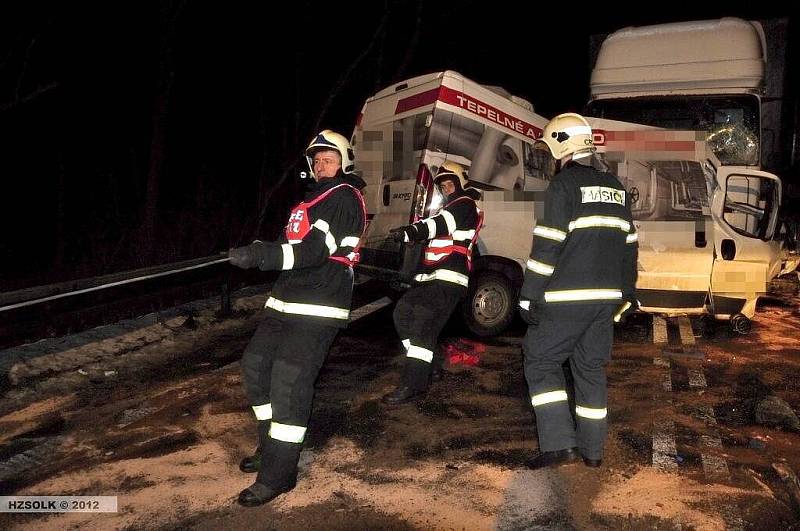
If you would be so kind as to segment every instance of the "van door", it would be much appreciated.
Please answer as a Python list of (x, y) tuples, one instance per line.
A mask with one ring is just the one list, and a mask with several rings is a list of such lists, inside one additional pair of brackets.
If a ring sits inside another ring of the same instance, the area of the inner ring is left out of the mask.
[(692, 160), (672, 160), (626, 159), (612, 165), (612, 172), (617, 174), (629, 195), (639, 243), (637, 295), (645, 311), (664, 313), (705, 313), (709, 281), (713, 263), (713, 246), (710, 240), (713, 228), (708, 195), (709, 184), (713, 178), (704, 171), (700, 163)]
[(715, 256), (711, 281), (711, 295), (714, 315), (721, 318), (741, 313), (749, 318), (753, 317), (758, 296), (766, 293), (768, 282), (780, 273), (782, 258), (781, 243), (773, 239), (778, 223), (778, 210), (782, 192), (780, 179), (771, 173), (740, 167), (721, 167), (717, 174), (717, 186), (712, 203), (712, 210), (715, 223), (714, 247)]
[(423, 112), (402, 117), (376, 122), (363, 121), (357, 134), (360, 138), (360, 148), (356, 154), (367, 184), (364, 192), (370, 221), (361, 248), (361, 265), (386, 271), (391, 274), (399, 270), (401, 257), (401, 245), (388, 238), (390, 229), (408, 224), (413, 210), (415, 187), (430, 120), (430, 112)]

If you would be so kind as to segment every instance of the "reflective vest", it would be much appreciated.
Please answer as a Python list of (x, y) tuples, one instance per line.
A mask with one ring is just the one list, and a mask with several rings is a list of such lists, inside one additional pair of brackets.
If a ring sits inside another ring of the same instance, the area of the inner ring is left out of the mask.
[[(300, 203), (293, 208), (286, 226), (285, 233), (287, 241), (291, 244), (301, 242), (311, 230), (314, 225), (310, 223), (308, 213), (309, 209), (338, 189), (344, 187), (350, 188), (354, 192), (360, 203), (363, 221), (361, 234), (357, 236), (347, 236), (337, 243), (327, 229), (327, 222), (323, 222), (326, 235), (326, 243), (331, 251), (329, 259), (351, 268), (360, 261), (360, 254), (361, 240), (366, 229), (366, 209), (363, 197), (360, 191), (348, 184), (341, 184), (331, 188), (310, 201)], [(343, 256), (332, 256), (339, 247), (353, 247), (353, 251)]]
[[(446, 259), (452, 253), (462, 254), (466, 257), (467, 265), (467, 271), (471, 271), (471, 262), (472, 250), (483, 225), (484, 214), (480, 209), (476, 207), (478, 214), (478, 221), (474, 229), (464, 230), (454, 230), (451, 235), (441, 237), (430, 240), (424, 251), (423, 262), (426, 265), (435, 265)], [(462, 196), (447, 204), (444, 209), (460, 200), (473, 200), (470, 198)]]

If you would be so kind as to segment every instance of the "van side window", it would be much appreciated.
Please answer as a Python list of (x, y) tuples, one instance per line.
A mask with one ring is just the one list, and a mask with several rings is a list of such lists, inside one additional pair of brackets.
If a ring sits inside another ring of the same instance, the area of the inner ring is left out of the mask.
[(735, 231), (748, 236), (767, 240), (770, 236), (769, 231), (772, 218), (769, 214), (775, 207), (777, 200), (777, 190), (774, 181), (753, 176), (731, 175), (727, 180), (725, 203), (723, 211), (723, 218)]
[[(428, 113), (421, 113), (393, 122), (386, 126), (385, 137), (391, 139), (391, 143), (384, 144), (383, 163), (383, 171), (384, 181), (394, 181), (410, 179), (415, 179), (427, 138), (427, 130), (426, 124)], [(409, 145), (413, 149), (408, 149)]]

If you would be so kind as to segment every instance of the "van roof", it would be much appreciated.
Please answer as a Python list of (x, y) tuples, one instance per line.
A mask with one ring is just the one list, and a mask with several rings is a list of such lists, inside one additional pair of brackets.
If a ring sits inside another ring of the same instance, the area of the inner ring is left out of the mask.
[[(452, 81), (462, 83), (466, 82), (477, 83), (457, 72), (451, 70), (447, 70), (418, 76), (396, 83), (378, 92), (366, 100), (368, 102), (385, 97), (390, 96), (402, 90), (410, 89), (430, 82), (437, 79), (441, 79), (440, 83), (444, 83), (444, 79), (447, 78)], [(479, 85), (484, 88), (493, 92), (526, 109), (531, 112), (534, 112), (533, 105), (527, 100), (521, 97), (513, 95), (502, 87), (491, 85)]]
[(734, 88), (749, 90), (758, 89), (763, 83), (766, 59), (763, 33), (759, 24), (732, 17), (719, 19), (623, 28), (613, 33), (602, 43), (591, 77), (591, 89), (592, 97), (617, 95), (621, 93), (664, 93), (676, 90)]

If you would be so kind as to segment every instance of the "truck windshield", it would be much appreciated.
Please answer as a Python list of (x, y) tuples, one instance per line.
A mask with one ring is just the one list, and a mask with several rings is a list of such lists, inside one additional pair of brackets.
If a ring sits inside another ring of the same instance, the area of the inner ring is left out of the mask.
[(588, 107), (588, 114), (595, 117), (625, 121), (672, 129), (707, 131), (709, 145), (723, 165), (758, 165), (760, 156), (759, 121), (759, 102), (756, 96), (751, 95), (733, 96), (681, 96), (593, 100)]

